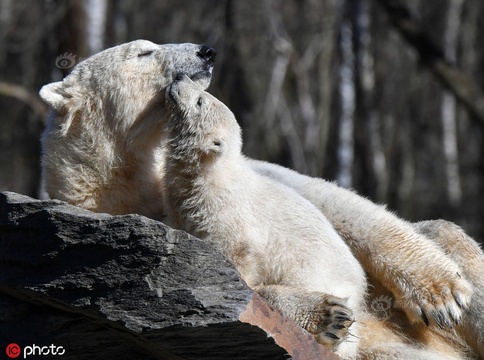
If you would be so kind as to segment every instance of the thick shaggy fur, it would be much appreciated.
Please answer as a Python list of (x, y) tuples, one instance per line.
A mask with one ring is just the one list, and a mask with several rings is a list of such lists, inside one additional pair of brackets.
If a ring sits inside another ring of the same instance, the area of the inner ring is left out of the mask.
[[(321, 179), (310, 178), (273, 164), (248, 160), (250, 168), (271, 181), (269, 186), (280, 190), (282, 185), (293, 189), (290, 198), (302, 196), (323, 213), (333, 228), (346, 243), (367, 274), (370, 296), (365, 306), (375, 316), (359, 313), (358, 306), (352, 311), (357, 323), (350, 326), (360, 333), (360, 355), (367, 359), (408, 358), (445, 358), (437, 353), (458, 359), (464, 358), (467, 344), (471, 347), (469, 358), (474, 352), (484, 358), (484, 284), (484, 256), (478, 245), (453, 223), (438, 221), (410, 224), (358, 195)], [(188, 44), (156, 45), (148, 41), (138, 40), (102, 52), (80, 63), (65, 80), (43, 86), (40, 95), (53, 109), (43, 139), (43, 174), (44, 190), (51, 196), (88, 209), (116, 214), (137, 213), (161, 220), (166, 213), (161, 200), (163, 192), (165, 149), (161, 142), (165, 105), (165, 87), (173, 81), (179, 73), (186, 73), (204, 89), (209, 86), (212, 64), (199, 56), (200, 46)], [(311, 308), (311, 301), (317, 309), (316, 300), (307, 300), (304, 311), (296, 307), (284, 311), (295, 317)], [(308, 319), (299, 323), (314, 333), (330, 323), (325, 320), (312, 328)], [(330, 305), (319, 308), (329, 320), (333, 317), (331, 301), (323, 302)], [(384, 313), (372, 306), (382, 299), (391, 305)], [(324, 235), (332, 232), (327, 221), (319, 219)], [(225, 171), (220, 181), (238, 180)], [(270, 265), (275, 263), (270, 252), (262, 259)], [(290, 288), (291, 304), (301, 297)], [(288, 297), (272, 292), (274, 303)], [(349, 296), (348, 301), (355, 303), (358, 296)], [(306, 202), (299, 205), (302, 210), (309, 206)], [(335, 270), (347, 267), (338, 263)], [(365, 283), (354, 290), (358, 294)], [(342, 303), (346, 309), (355, 305)], [(342, 257), (339, 262), (353, 261)], [(253, 216), (259, 218), (258, 209)], [(408, 355), (413, 350), (418, 355)], [(290, 210), (286, 217), (293, 216)]]
[[(241, 134), (237, 123), (226, 107), (185, 77), (170, 86), (167, 97), (172, 111), (165, 132), (168, 140), (165, 176), (166, 185), (165, 194), (169, 223), (175, 227), (184, 229), (216, 246), (233, 262), (249, 286), (255, 289), (298, 323), (314, 334), (319, 341), (331, 348), (337, 348), (339, 353), (347, 359), (356, 355), (358, 323), (353, 323), (353, 314), (348, 308), (360, 313), (366, 287), (366, 281), (363, 270), (346, 245), (326, 219), (313, 205), (288, 188), (256, 173), (241, 153)], [(348, 333), (354, 334), (350, 341), (346, 340)]]
[(327, 218), (348, 245), (367, 273), (370, 285), (370, 305), (382, 298), (387, 300), (391, 307), (385, 315), (385, 323), (393, 328), (397, 327), (407, 340), (433, 350), (438, 350), (456, 359), (484, 358), (484, 313), (480, 309), (484, 308), (484, 282), (481, 277), (484, 272), (484, 254), (479, 245), (455, 224), (442, 220), (411, 224), (388, 212), (385, 208), (327, 181), (309, 177), (270, 163), (253, 161), (251, 166), (255, 171), (292, 188), (318, 208)]
[[(450, 332), (434, 333), (425, 325), (411, 338), (406, 338), (365, 311), (365, 293), (367, 284), (363, 271), (347, 246), (328, 221), (314, 205), (281, 183), (261, 174), (260, 166), (242, 156), (240, 129), (233, 115), (226, 106), (185, 77), (173, 83), (167, 90), (168, 106), (163, 107), (170, 111), (164, 132), (167, 136), (165, 205), (172, 225), (189, 231), (215, 245), (236, 265), (245, 281), (285, 314), (312, 333), (316, 339), (346, 359), (361, 358), (374, 359), (403, 358), (424, 359), (465, 358), (466, 345)], [(399, 296), (400, 305), (415, 322), (428, 317), (440, 327), (450, 327), (462, 318), (462, 309), (469, 303), (470, 285), (458, 275), (460, 268), (452, 261), (429, 239), (419, 254), (423, 259), (413, 260), (411, 253), (421, 249), (411, 243), (393, 244), (397, 251), (391, 257), (369, 262), (357, 253), (358, 260), (370, 268), (382, 283)], [(342, 212), (353, 219), (348, 226), (352, 235), (344, 237), (350, 242), (384, 221), (386, 212), (376, 213), (369, 223), (362, 224), (351, 206)], [(441, 262), (434, 270), (443, 271), (449, 282), (441, 282), (419, 271), (425, 259), (425, 251), (432, 252)], [(394, 225), (391, 233), (382, 232), (378, 240), (383, 248), (390, 246), (390, 239), (399, 237), (398, 226)], [(398, 287), (386, 279), (392, 275), (399, 276)], [(406, 263), (407, 272), (402, 272), (402, 261)], [(431, 294), (440, 294), (440, 299), (430, 298)], [(389, 274), (382, 271), (383, 266), (389, 268)], [(363, 253), (372, 252), (370, 248), (363, 248)], [(364, 209), (365, 204), (358, 204), (357, 209)], [(333, 209), (327, 198), (324, 203)], [(413, 292), (414, 286), (422, 290)], [(376, 258), (379, 254), (371, 253)]]
[(158, 146), (161, 131), (153, 122), (147, 130), (144, 125), (160, 103), (158, 98), (164, 96), (164, 89), (180, 72), (195, 77), (204, 89), (209, 86), (213, 62), (200, 56), (201, 45), (181, 44), (158, 45), (145, 40), (138, 40), (105, 50), (79, 63), (65, 80), (45, 85), (40, 92), (41, 96), (53, 109), (42, 139), (43, 150), (42, 161), (44, 192), (50, 196), (90, 210), (115, 214), (140, 213), (159, 220), (163, 215), (162, 203), (152, 199), (161, 199), (159, 184), (163, 175), (163, 149)]

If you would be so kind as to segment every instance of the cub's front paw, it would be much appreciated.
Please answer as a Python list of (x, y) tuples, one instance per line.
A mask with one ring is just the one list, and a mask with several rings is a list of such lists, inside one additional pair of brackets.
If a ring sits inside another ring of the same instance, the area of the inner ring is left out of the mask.
[(416, 286), (403, 295), (399, 300), (397, 296), (396, 305), (404, 310), (411, 321), (416, 322), (423, 322), (428, 326), (433, 323), (439, 326), (440, 328), (449, 327), (459, 323), (462, 318), (463, 312), (469, 304), (472, 293), (472, 289), (470, 284), (456, 272), (445, 276), (441, 274), (430, 274), (433, 278), (428, 278), (420, 281), (420, 286)]
[(342, 341), (346, 339), (349, 334), (349, 329), (355, 320), (352, 312), (345, 304), (345, 300), (334, 296), (326, 295), (317, 302), (316, 301), (314, 308), (309, 311), (308, 316), (303, 327), (316, 337), (317, 341), (329, 349), (334, 350)]

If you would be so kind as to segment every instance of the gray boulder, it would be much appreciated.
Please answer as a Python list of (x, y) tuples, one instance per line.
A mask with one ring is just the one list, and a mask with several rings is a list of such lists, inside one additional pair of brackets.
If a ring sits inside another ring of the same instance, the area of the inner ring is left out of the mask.
[(204, 242), (181, 231), (174, 230), (159, 222), (137, 215), (114, 216), (87, 211), (56, 200), (41, 201), (10, 192), (2, 192), (0, 196), (0, 348), (9, 350), (8, 344), (19, 344), (19, 350), (55, 358), (54, 352), (64, 350), (62, 358), (81, 359), (251, 359), (331, 359), (338, 358), (316, 343), (311, 336), (283, 317), (243, 283), (238, 273), (222, 255)]

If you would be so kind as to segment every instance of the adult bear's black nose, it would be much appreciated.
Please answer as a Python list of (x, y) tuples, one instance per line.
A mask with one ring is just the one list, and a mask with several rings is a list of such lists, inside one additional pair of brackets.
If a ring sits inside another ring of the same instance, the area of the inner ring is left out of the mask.
[(197, 53), (197, 55), (208, 63), (211, 64), (215, 61), (216, 53), (215, 49), (213, 47), (205, 45), (203, 45)]

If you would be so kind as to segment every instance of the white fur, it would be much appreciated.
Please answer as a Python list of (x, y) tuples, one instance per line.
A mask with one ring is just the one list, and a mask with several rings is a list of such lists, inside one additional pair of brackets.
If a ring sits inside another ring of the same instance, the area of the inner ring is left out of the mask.
[[(239, 219), (234, 229), (245, 228), (244, 237), (257, 240), (252, 264), (261, 263), (262, 267), (244, 271), (253, 285), (258, 283), (273, 271), (273, 278), (279, 280), (282, 275), (292, 282), (317, 270), (328, 270), (330, 276), (308, 276), (301, 281), (305, 288), (324, 290), (349, 299), (348, 303), (359, 318), (358, 300), (364, 292), (365, 280), (350, 282), (345, 274), (361, 274), (361, 265), (355, 264), (353, 256), (347, 257), (334, 230), (342, 237), (373, 280), (384, 285), (410, 318), (417, 322), (408, 334), (417, 334), (417, 339), (410, 340), (389, 330), (384, 331), (385, 323), (369, 320), (364, 313), (359, 324), (361, 338), (367, 351), (361, 357), (371, 359), (402, 358), (425, 359), (429, 352), (421, 352), (419, 346), (437, 354), (450, 353), (453, 358), (462, 359), (451, 331), (438, 331), (432, 314), (439, 314), (440, 321), (461, 318), (463, 324), (454, 329), (484, 357), (484, 311), (483, 256), (475, 242), (454, 226), (431, 222), (423, 228), (406, 222), (378, 206), (352, 192), (320, 179), (313, 179), (272, 164), (243, 159), (243, 167), (232, 174), (224, 168), (224, 161), (219, 161), (219, 180), (212, 179), (211, 190), (242, 179), (255, 179), (270, 190), (262, 193), (252, 190), (263, 202), (268, 197), (271, 204), (284, 193), (290, 203), (296, 200), (298, 209), (311, 215), (315, 210), (299, 197), (305, 198), (324, 214), (315, 216), (292, 212), (290, 208), (275, 208), (274, 212), (284, 217), (288, 233), (293, 233), (312, 216), (316, 224), (294, 236), (294, 243), (306, 242), (309, 247), (316, 241), (315, 250), (326, 260), (332, 248), (320, 248), (323, 243), (335, 249), (339, 256), (328, 259), (327, 266), (305, 262), (304, 251), (313, 260), (312, 249), (304, 248), (299, 256), (277, 221), (271, 221), (272, 211), (261, 212), (265, 205), (255, 206), (241, 198), (238, 209), (254, 227), (253, 231)], [(169, 170), (182, 176), (165, 177), (165, 147), (160, 143), (163, 130), (160, 125), (164, 118), (164, 89), (180, 72), (191, 76), (203, 70), (208, 76), (197, 77), (200, 86), (205, 89), (209, 85), (211, 69), (197, 57), (198, 46), (190, 44), (158, 45), (139, 39), (102, 52), (80, 63), (65, 80), (43, 86), (40, 95), (53, 109), (43, 136), (42, 180), (49, 195), (91, 210), (108, 212), (113, 214), (138, 213), (161, 220), (166, 213), (160, 199), (163, 195), (162, 182), (174, 187), (178, 180), (187, 181), (191, 173), (179, 168)], [(205, 143), (199, 152), (209, 160), (231, 151), (240, 152), (239, 134), (237, 130), (229, 136), (216, 136), (216, 141)], [(282, 290), (272, 297), (274, 302), (286, 301), (286, 311), (296, 317), (307, 314), (298, 298), (299, 291), (279, 285)], [(198, 199), (183, 203), (187, 209), (193, 207), (194, 212), (182, 214), (195, 223), (210, 228), (211, 219), (196, 209)], [(296, 258), (304, 265), (301, 274), (288, 272), (284, 262)], [(227, 210), (223, 200), (211, 202), (206, 211)], [(339, 348), (340, 353), (354, 354), (354, 346), (345, 341)], [(421, 313), (430, 318), (430, 327), (423, 326)], [(242, 246), (233, 261), (245, 257)], [(322, 232), (313, 238), (307, 235), (317, 228)], [(269, 286), (259, 287), (260, 291), (270, 295)], [(398, 321), (396, 326), (409, 329), (405, 321)], [(243, 187), (233, 191), (242, 193), (253, 186)], [(203, 181), (189, 185), (202, 189)], [(311, 293), (303, 298), (317, 302)], [(294, 300), (288, 301), (287, 294), (295, 294)], [(275, 242), (270, 234), (283, 237)], [(137, 56), (146, 51), (153, 51), (147, 56)], [(238, 218), (238, 212), (232, 212), (233, 220)], [(256, 174), (271, 178), (268, 182)], [(239, 193), (230, 195), (239, 201)], [(467, 279), (477, 291), (472, 292)], [(421, 337), (427, 339), (425, 344), (419, 342)], [(280, 255), (271, 257), (274, 250)]]
[(201, 46), (192, 44), (178, 44), (158, 45), (146, 40), (138, 40), (105, 50), (79, 63), (63, 81), (45, 85), (39, 92), (44, 101), (53, 108), (42, 138), (42, 193), (94, 211), (116, 214), (139, 213), (161, 220), (164, 216), (161, 202), (152, 202), (153, 197), (161, 199), (159, 186), (163, 173), (163, 150), (159, 143), (161, 132), (157, 127), (160, 111), (159, 106), (163, 101), (164, 89), (180, 73), (196, 76), (201, 87), (208, 88), (213, 64), (204, 61), (198, 54)]
[(414, 230), (411, 224), (400, 219), (382, 206), (377, 205), (370, 201), (332, 183), (308, 177), (276, 165), (262, 162), (252, 162), (252, 168), (259, 173), (285, 184), (316, 205), (328, 218), (333, 226), (344, 239), (365, 269), (393, 292), (397, 300), (397, 305), (404, 310), (409, 318), (415, 322), (422, 322), (422, 311), (431, 322), (434, 310), (442, 315), (442, 320), (450, 323), (461, 320), (464, 309), (468, 306), (473, 289), (466, 279), (461, 277), (462, 269), (446, 255), (437, 244)]
[[(335, 344), (328, 342), (324, 335), (331, 325), (315, 337), (344, 358), (381, 359), (399, 358), (426, 359), (466, 359), (464, 353), (452, 347), (460, 341), (451, 333), (435, 334), (422, 332), (428, 344), (415, 345), (365, 312), (365, 293), (367, 284), (363, 270), (335, 228), (342, 234), (360, 260), (409, 306), (411, 316), (422, 307), (431, 314), (434, 298), (426, 298), (427, 287), (435, 293), (440, 289), (445, 293), (449, 288), (448, 306), (434, 308), (444, 314), (451, 313), (457, 322), (462, 315), (462, 308), (469, 300), (470, 287), (466, 280), (458, 278), (459, 266), (449, 259), (436, 244), (414, 231), (409, 224), (397, 219), (380, 207), (332, 184), (309, 178), (276, 166), (247, 159), (241, 154), (241, 139), (240, 130), (232, 113), (219, 101), (193, 84), (186, 78), (173, 84), (168, 88), (169, 116), (164, 130), (168, 142), (166, 160), (164, 199), (171, 224), (205, 239), (220, 249), (235, 265), (246, 282), (282, 311), (304, 327), (308, 304), (316, 304), (331, 295), (345, 299), (337, 305), (350, 306), (357, 320), (349, 329), (356, 337), (348, 336)], [(425, 265), (444, 272), (444, 278), (452, 279), (455, 283), (441, 283), (439, 278), (432, 284), (432, 275), (420, 269)], [(435, 266), (427, 263), (426, 251), (443, 261)], [(400, 236), (408, 236), (409, 243), (394, 243)], [(450, 300), (452, 296), (460, 297), (460, 305)], [(330, 214), (331, 224), (323, 214), (326, 210)], [(416, 259), (412, 259), (412, 250), (418, 254)], [(374, 229), (383, 225), (383, 231)], [(321, 212), (314, 205), (319, 203)], [(361, 337), (362, 347), (357, 346)], [(376, 234), (376, 239), (367, 239)], [(385, 226), (391, 230), (385, 233)]]
[[(321, 212), (291, 189), (259, 174), (252, 170), (250, 163), (241, 153), (241, 140), (240, 129), (232, 113), (220, 102), (185, 78), (171, 85), (167, 97), (172, 103), (171, 118), (165, 129), (168, 139), (165, 195), (170, 219), (174, 226), (187, 230), (216, 246), (234, 263), (249, 287), (260, 290), (269, 285), (279, 285), (299, 291), (329, 294), (346, 300), (346, 305), (356, 312), (361, 311), (366, 287), (365, 274), (347, 246)], [(346, 357), (356, 357), (357, 339), (353, 338), (339, 345), (339, 352)], [(224, 143), (224, 148), (207, 150), (207, 144)], [(358, 323), (354, 323), (351, 328), (354, 334), (358, 333)], [(203, 102), (199, 107), (196, 102)]]

